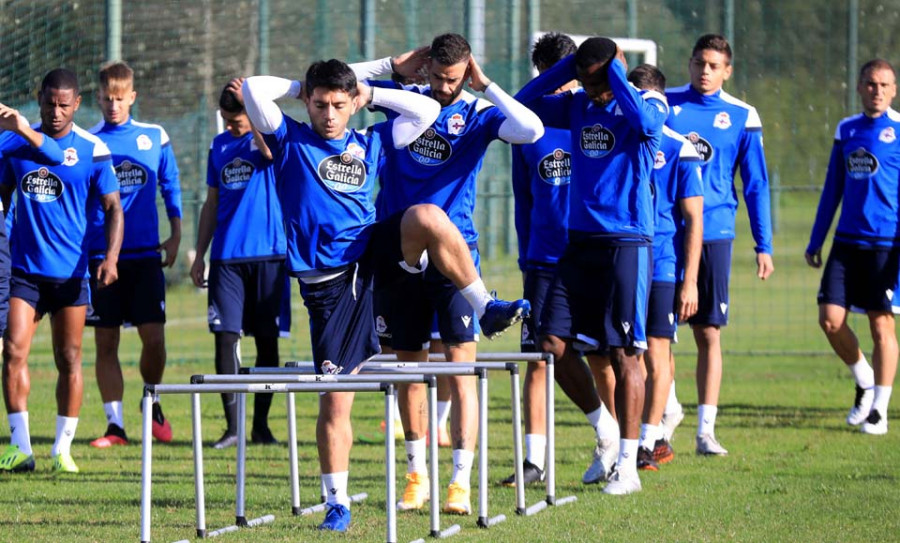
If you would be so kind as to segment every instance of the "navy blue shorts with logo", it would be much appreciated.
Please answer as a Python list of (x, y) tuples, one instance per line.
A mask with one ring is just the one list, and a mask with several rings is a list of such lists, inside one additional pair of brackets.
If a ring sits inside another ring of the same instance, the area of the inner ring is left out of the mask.
[(86, 321), (87, 326), (103, 327), (136, 326), (148, 323), (165, 323), (165, 281), (160, 258), (141, 258), (139, 259), (118, 260), (118, 280), (103, 289), (97, 288), (97, 269), (102, 260), (94, 260), (90, 262), (91, 307), (87, 311)]
[(892, 311), (892, 305), (898, 281), (898, 263), (900, 263), (900, 248), (879, 247), (875, 248), (863, 247), (835, 241), (833, 245), (826, 264), (817, 298), (819, 304), (832, 304), (858, 311)]
[(284, 259), (243, 262), (227, 262), (215, 261), (211, 262), (208, 284), (208, 324), (211, 332), (223, 332), (240, 333), (262, 337), (279, 337), (280, 319), (286, 282)]
[(556, 269), (548, 267), (529, 267), (524, 275), (523, 297), (531, 303), (531, 313), (522, 322), (521, 329), (520, 348), (521, 352), (539, 352), (539, 344), (538, 333), (541, 313), (550, 287), (556, 274)]
[(10, 291), (11, 260), (9, 248), (8, 238), (6, 234), (6, 229), (4, 224), (0, 224), (0, 337), (2, 337), (7, 325), (9, 305)]
[(732, 254), (732, 240), (722, 240), (703, 243), (698, 274), (698, 312), (687, 320), (692, 325), (705, 325), (724, 326), (728, 323), (729, 301), (729, 288)]
[(575, 347), (589, 354), (605, 353), (610, 347), (631, 347), (645, 351), (647, 344), (645, 325), (652, 270), (652, 248), (649, 243), (619, 244), (600, 237), (584, 237), (579, 239), (570, 233), (569, 245), (559, 263), (557, 275), (549, 289), (539, 324), (539, 334), (544, 335), (550, 334), (573, 339)]
[(74, 278), (59, 280), (31, 276), (18, 270), (13, 270), (10, 282), (10, 297), (20, 298), (36, 310), (39, 317), (47, 313), (52, 315), (62, 308), (88, 305), (90, 301), (90, 291), (88, 278)]
[(647, 323), (647, 335), (656, 338), (666, 338), (671, 340), (675, 339), (677, 328), (677, 317), (674, 313), (676, 284), (670, 282), (654, 281), (651, 285)]

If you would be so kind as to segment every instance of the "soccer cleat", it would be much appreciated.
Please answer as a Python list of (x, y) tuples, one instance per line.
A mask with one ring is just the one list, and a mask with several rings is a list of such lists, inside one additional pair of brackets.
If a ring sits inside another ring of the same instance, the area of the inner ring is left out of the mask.
[[(523, 463), (523, 479), (525, 485), (542, 482), (544, 481), (545, 477), (544, 471), (539, 468), (534, 464), (526, 460)], [(508, 487), (516, 487), (515, 472), (501, 482), (502, 485)]]
[(882, 417), (878, 411), (873, 409), (869, 414), (860, 428), (860, 430), (864, 433), (872, 435), (883, 435), (887, 433), (888, 430), (887, 417)]
[(727, 455), (728, 451), (720, 445), (713, 434), (704, 434), (696, 437), (696, 453), (699, 455)]
[(23, 453), (17, 445), (9, 445), (0, 458), (0, 471), (15, 472), (30, 472), (35, 470), (35, 465), (34, 456)]
[(462, 486), (457, 483), (451, 483), (448, 488), (448, 498), (446, 503), (443, 508), (444, 513), (460, 515), (471, 515), (470, 493), (470, 489)]
[(607, 481), (617, 459), (619, 452), (619, 444), (617, 440), (611, 440), (598, 440), (594, 450), (592, 463), (583, 475), (582, 482), (585, 484), (596, 484), (603, 481)]
[(90, 446), (97, 448), (107, 448), (118, 445), (127, 445), (128, 441), (127, 436), (123, 428), (111, 423), (108, 426), (105, 435), (90, 442)]
[(213, 443), (212, 447), (219, 450), (237, 446), (238, 440), (238, 435), (227, 430), (226, 431), (219, 440)]
[(664, 413), (661, 421), (661, 425), (663, 429), (664, 440), (671, 443), (675, 430), (684, 418), (684, 412), (679, 403), (679, 410), (672, 413)]
[(438, 430), (438, 447), (451, 447), (451, 440), (449, 432), (446, 425), (439, 425)]
[(847, 424), (857, 426), (865, 422), (871, 411), (874, 398), (874, 387), (865, 389), (856, 384), (855, 391), (855, 397), (854, 404), (851, 408), (846, 418)]
[(652, 451), (645, 447), (640, 447), (638, 451), (637, 462), (637, 470), (654, 471), (659, 471), (659, 465), (656, 460), (654, 460)]
[(324, 521), (318, 527), (319, 530), (323, 530), (341, 532), (347, 532), (351, 519), (351, 513), (348, 507), (338, 504), (329, 506)]
[(602, 492), (611, 495), (625, 495), (638, 492), (642, 490), (640, 479), (637, 472), (629, 473), (623, 473), (614, 467), (612, 473), (609, 478), (609, 482)]
[(430, 481), (427, 474), (415, 472), (406, 474), (407, 484), (403, 494), (402, 500), (397, 503), (398, 510), (415, 510), (422, 509), (425, 503), (429, 501), (430, 497), (429, 485)]
[(152, 434), (154, 438), (161, 442), (167, 443), (172, 441), (172, 431), (170, 423), (165, 417), (158, 401), (152, 404)]
[(509, 327), (521, 321), (530, 314), (531, 305), (527, 300), (518, 300), (510, 302), (495, 299), (488, 302), (485, 308), (485, 312), (480, 319), (481, 330), (484, 335), (490, 339), (494, 339), (498, 337)]
[(267, 427), (260, 429), (255, 429), (251, 430), (251, 442), (255, 444), (270, 445), (276, 445), (280, 442), (273, 436), (271, 430)]
[(661, 439), (656, 441), (652, 454), (655, 461), (660, 464), (670, 463), (675, 457), (674, 451), (668, 441)]
[[(400, 441), (405, 439), (405, 435), (401, 419), (394, 419), (394, 439)], [(380, 430), (382, 434), (386, 434), (386, 423), (383, 419), (380, 424)]]
[(53, 457), (53, 462), (52, 471), (55, 473), (79, 473), (79, 468), (75, 463), (70, 453), (59, 453)]

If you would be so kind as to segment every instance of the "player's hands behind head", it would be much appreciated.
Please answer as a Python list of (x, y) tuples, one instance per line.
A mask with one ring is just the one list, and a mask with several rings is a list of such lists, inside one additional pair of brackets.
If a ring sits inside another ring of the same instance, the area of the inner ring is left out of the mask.
[(468, 66), (469, 78), (469, 86), (474, 90), (480, 92), (484, 92), (486, 89), (492, 82), (484, 73), (480, 66), (475, 59), (474, 55), (470, 55)]
[(429, 61), (430, 44), (401, 54), (391, 58), (391, 66), (394, 72), (402, 76), (407, 79), (418, 79), (422, 70)]

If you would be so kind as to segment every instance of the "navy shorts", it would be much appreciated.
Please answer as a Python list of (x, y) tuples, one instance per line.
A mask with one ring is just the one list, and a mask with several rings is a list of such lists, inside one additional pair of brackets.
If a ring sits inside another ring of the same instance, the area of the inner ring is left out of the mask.
[(654, 281), (651, 285), (646, 332), (648, 336), (656, 338), (666, 338), (671, 340), (675, 339), (677, 327), (677, 317), (674, 312), (676, 287), (675, 283), (658, 281)]
[(605, 353), (610, 347), (631, 347), (641, 350), (647, 349), (647, 339), (645, 327), (650, 283), (652, 275), (652, 248), (648, 245), (615, 245), (602, 238), (586, 238), (578, 241), (571, 239), (558, 267), (558, 272), (548, 292), (538, 329), (541, 335), (550, 334), (574, 340), (574, 347), (588, 354)]
[(530, 268), (524, 273), (523, 297), (531, 303), (531, 313), (522, 321), (521, 330), (520, 348), (521, 352), (539, 352), (538, 332), (541, 314), (548, 291), (556, 274), (556, 270), (547, 268)]
[(72, 278), (65, 280), (51, 280), (28, 275), (18, 271), (13, 271), (10, 281), (10, 297), (20, 298), (36, 310), (39, 317), (47, 313), (52, 315), (62, 308), (89, 305), (90, 301), (90, 291), (88, 278)]
[(833, 245), (826, 264), (817, 298), (819, 304), (833, 304), (857, 311), (880, 311), (893, 312), (892, 303), (898, 283), (898, 263), (900, 263), (900, 248), (866, 248), (836, 241)]
[(9, 306), (10, 290), (11, 260), (7, 235), (3, 224), (0, 224), (0, 338), (5, 331), (7, 324)]
[(728, 321), (729, 301), (729, 288), (732, 254), (732, 240), (724, 240), (703, 243), (698, 274), (698, 290), (699, 302), (698, 312), (687, 320), (692, 325), (703, 325), (726, 326)]
[(110, 285), (102, 289), (97, 288), (97, 269), (102, 260), (91, 261), (90, 268), (91, 306), (88, 310), (86, 320), (88, 326), (102, 327), (137, 326), (147, 323), (165, 323), (165, 279), (159, 258), (118, 260), (118, 280)]
[(285, 279), (286, 272), (283, 260), (266, 260), (236, 263), (229, 263), (218, 261), (211, 261), (208, 284), (208, 324), (211, 332), (227, 332), (264, 337), (278, 337), (283, 303), (283, 292), (287, 283)]

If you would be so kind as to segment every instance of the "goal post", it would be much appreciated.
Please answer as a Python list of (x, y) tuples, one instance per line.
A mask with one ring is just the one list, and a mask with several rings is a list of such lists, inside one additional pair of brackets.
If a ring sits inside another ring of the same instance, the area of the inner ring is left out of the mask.
[[(613, 37), (611, 38), (625, 53), (641, 55), (643, 63), (657, 66), (657, 45), (655, 41), (647, 39), (633, 38)], [(592, 36), (586, 35), (575, 35), (569, 34), (577, 46)], [(540, 37), (547, 33), (547, 31), (540, 31), (532, 34), (531, 44), (533, 45)], [(532, 68), (533, 76), (537, 75), (536, 69)]]

